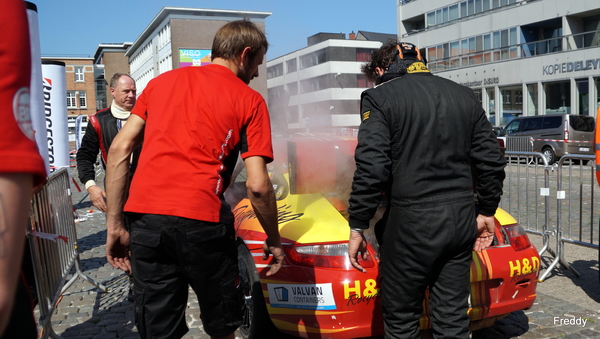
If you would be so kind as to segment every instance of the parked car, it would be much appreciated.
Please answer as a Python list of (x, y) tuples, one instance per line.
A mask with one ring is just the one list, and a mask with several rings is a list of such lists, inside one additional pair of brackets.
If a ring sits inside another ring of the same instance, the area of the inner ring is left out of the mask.
[[(368, 272), (362, 274), (351, 266), (347, 254), (349, 231), (347, 219), (347, 199), (355, 166), (353, 156), (357, 139), (346, 137), (302, 137), (274, 140), (275, 160), (270, 164), (269, 171), (276, 195), (282, 242), (286, 257), (283, 266), (277, 274), (267, 277), (269, 262), (262, 260), (262, 245), (266, 237), (245, 194), (245, 172), (241, 171), (226, 196), (234, 211), (241, 282), (246, 301), (244, 319), (240, 332), (244, 338), (281, 338), (281, 332), (302, 338), (360, 338), (384, 335), (381, 307), (378, 245), (371, 228), (366, 234), (370, 256), (366, 261), (358, 260)], [(498, 319), (512, 312), (530, 308), (535, 300), (540, 261), (538, 253), (517, 221), (505, 211), (498, 209), (496, 216), (496, 229), (494, 244), (488, 250), (472, 253), (470, 311), (472, 330), (492, 325)], [(424, 312), (420, 322), (423, 331), (431, 327), (427, 302), (424, 300)]]
[[(552, 164), (566, 154), (577, 154), (594, 155), (594, 146), (593, 142), (594, 138), (595, 122), (594, 118), (590, 116), (567, 114), (549, 114), (551, 115), (529, 116), (523, 116), (515, 118), (503, 128), (507, 138), (516, 137), (528, 137), (532, 139), (533, 143), (533, 151), (543, 153), (549, 164)], [(513, 149), (506, 147), (510, 151), (522, 151)], [(513, 143), (508, 142), (507, 147)]]

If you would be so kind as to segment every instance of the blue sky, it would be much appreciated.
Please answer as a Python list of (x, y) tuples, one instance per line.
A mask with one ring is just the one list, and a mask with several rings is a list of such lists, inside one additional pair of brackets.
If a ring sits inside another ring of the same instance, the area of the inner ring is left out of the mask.
[(42, 56), (93, 56), (99, 43), (110, 43), (133, 42), (164, 6), (216, 9), (263, 11), (272, 13), (266, 20), (266, 31), (270, 46), (267, 56), (267, 61), (306, 46), (306, 38), (319, 32), (344, 33), (366, 31), (397, 34), (396, 0), (373, 1), (345, 0), (307, 0), (301, 1), (279, 0), (226, 0), (212, 1), (190, 0), (107, 0), (100, 1), (82, 0), (28, 0), (37, 5)]

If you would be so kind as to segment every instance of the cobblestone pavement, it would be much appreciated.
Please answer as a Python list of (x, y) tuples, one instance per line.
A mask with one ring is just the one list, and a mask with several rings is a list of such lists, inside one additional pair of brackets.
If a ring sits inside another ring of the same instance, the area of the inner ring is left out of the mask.
[[(84, 274), (108, 287), (108, 292), (104, 292), (82, 279), (78, 279), (65, 293), (51, 319), (52, 327), (56, 333), (65, 338), (88, 338), (93, 339), (116, 338), (139, 338), (133, 323), (133, 303), (127, 300), (128, 280), (122, 272), (112, 268), (105, 260), (105, 250), (106, 229), (104, 214), (96, 210), (82, 192), (73, 187), (73, 202), (77, 212), (83, 220), (76, 225), (79, 242), (80, 254), (80, 266)], [(497, 322), (494, 326), (474, 332), (472, 338), (481, 339), (535, 338), (600, 338), (600, 288), (598, 272), (598, 250), (568, 244), (565, 252), (567, 259), (582, 276), (578, 278), (569, 271), (559, 266), (553, 270), (546, 280), (538, 285), (538, 297), (533, 307), (529, 310), (514, 312)], [(184, 339), (209, 339), (208, 335), (204, 333), (199, 318), (197, 300), (192, 292), (188, 303), (187, 322), (190, 330)], [(530, 239), (540, 248), (541, 237), (531, 234)], [(546, 268), (553, 258), (545, 253), (542, 259)]]

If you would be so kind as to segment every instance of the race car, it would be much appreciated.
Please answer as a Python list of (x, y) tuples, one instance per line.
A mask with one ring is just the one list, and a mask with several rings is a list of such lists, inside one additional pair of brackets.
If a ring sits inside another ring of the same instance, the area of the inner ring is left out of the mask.
[[(353, 155), (357, 140), (353, 137), (305, 136), (301, 137), (274, 140), (275, 159), (269, 166), (269, 173), (276, 193), (280, 232), (286, 260), (277, 275), (266, 277), (270, 261), (262, 260), (262, 245), (266, 236), (245, 194), (245, 172), (241, 171), (228, 191), (226, 198), (234, 210), (241, 284), (245, 295), (244, 321), (240, 329), (241, 336), (248, 339), (269, 338), (281, 338), (284, 334), (304, 338), (363, 338), (384, 335), (381, 307), (378, 246), (373, 230), (376, 220), (365, 234), (368, 241), (368, 259), (358, 261), (368, 272), (362, 273), (352, 267), (346, 254), (349, 231), (347, 216), (347, 200), (355, 167)], [(470, 317), (472, 330), (490, 326), (498, 319), (514, 311), (531, 308), (536, 296), (537, 280), (540, 268), (540, 259), (537, 251), (518, 222), (505, 211), (497, 209), (495, 239), (492, 247), (480, 252), (474, 252), (471, 273)], [(431, 328), (430, 317), (425, 296), (420, 324), (423, 332)]]

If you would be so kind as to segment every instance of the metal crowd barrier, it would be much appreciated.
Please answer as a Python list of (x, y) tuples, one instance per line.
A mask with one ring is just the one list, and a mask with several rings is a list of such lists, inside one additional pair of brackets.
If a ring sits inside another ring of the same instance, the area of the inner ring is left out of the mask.
[(554, 256), (553, 250), (549, 247), (550, 237), (553, 233), (549, 227), (550, 203), (550, 173), (553, 169), (548, 164), (547, 159), (540, 152), (522, 152), (506, 151), (507, 166), (505, 170), (506, 176), (504, 183), (504, 192), (499, 206), (512, 215), (527, 232), (542, 236), (543, 244), (538, 251), (541, 256), (546, 250)]
[[(598, 230), (595, 226), (594, 202), (595, 192), (598, 188), (595, 178), (595, 168), (591, 165), (595, 163), (595, 156), (589, 155), (565, 155), (558, 160), (557, 173), (557, 185), (556, 234), (556, 241), (557, 255), (539, 279), (542, 282), (559, 263), (579, 277), (580, 273), (567, 262), (564, 255), (564, 243), (570, 243), (587, 247), (598, 249)], [(583, 165), (584, 161), (590, 165)], [(575, 167), (575, 163), (580, 164)]]
[[(51, 318), (55, 308), (62, 298), (63, 294), (79, 277), (105, 291), (105, 287), (81, 272), (80, 266), (73, 206), (70, 187), (70, 178), (67, 168), (62, 168), (51, 175), (41, 191), (33, 196), (28, 228), (28, 239), (30, 244), (32, 261), (33, 263), (40, 316), (38, 325), (41, 329), (39, 338), (61, 338), (52, 330)], [(74, 267), (75, 271), (68, 281), (66, 281)]]
[[(599, 220), (600, 216), (594, 214), (595, 198), (598, 188), (595, 178), (595, 169), (592, 165), (595, 161), (595, 157), (590, 155), (565, 155), (554, 166), (549, 166), (545, 157), (539, 152), (516, 152), (506, 151), (505, 155), (508, 163), (505, 171), (504, 192), (500, 206), (518, 220), (527, 232), (543, 236), (543, 244), (539, 252), (540, 256), (547, 250), (554, 258), (538, 280), (543, 281), (559, 263), (577, 276), (581, 275), (565, 260), (565, 242), (597, 249), (600, 241), (598, 227), (593, 220)], [(550, 199), (551, 191), (556, 193), (556, 199)], [(550, 246), (551, 240), (555, 240), (554, 251)]]

